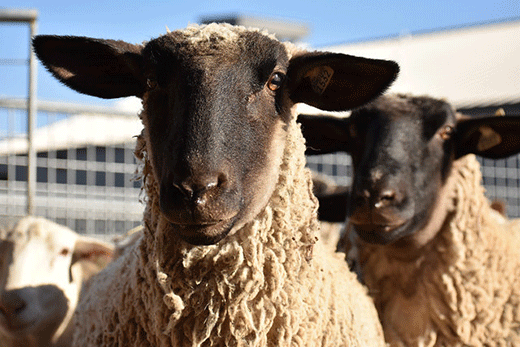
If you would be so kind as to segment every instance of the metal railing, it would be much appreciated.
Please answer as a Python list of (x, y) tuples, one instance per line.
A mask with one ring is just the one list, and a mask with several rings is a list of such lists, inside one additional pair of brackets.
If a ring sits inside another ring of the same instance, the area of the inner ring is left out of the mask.
[(33, 146), (32, 137), (34, 133), (36, 124), (36, 103), (37, 73), (36, 57), (31, 47), (32, 39), (36, 34), (37, 26), (38, 11), (33, 9), (27, 10), (18, 10), (0, 9), (0, 23), (27, 23), (30, 27), (30, 31), (28, 43), (29, 47), (29, 57), (28, 59), (29, 77), (27, 107), (27, 135), (28, 141), (27, 154), (28, 166), (27, 189), (27, 214), (34, 214), (34, 204), (36, 177), (35, 165), (36, 155)]
[(38, 127), (31, 138), (35, 159), (33, 164), (28, 158), (27, 152), (28, 142), (22, 120), (26, 118), (27, 100), (4, 100), (0, 100), (0, 219), (15, 219), (26, 214), (28, 201), (27, 191), (29, 186), (27, 180), (31, 169), (35, 174), (33, 213), (50, 219), (67, 226), (80, 233), (108, 235), (125, 232), (141, 222), (144, 205), (140, 203), (140, 182), (136, 176), (137, 164), (133, 154), (135, 143), (134, 136), (140, 133), (142, 125), (135, 112), (125, 112), (103, 107), (97, 107), (51, 102), (38, 102)]

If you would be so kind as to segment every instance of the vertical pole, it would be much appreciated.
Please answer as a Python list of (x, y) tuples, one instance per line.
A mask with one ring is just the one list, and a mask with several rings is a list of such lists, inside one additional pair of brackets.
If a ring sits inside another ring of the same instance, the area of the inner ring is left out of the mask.
[(37, 68), (35, 55), (32, 49), (32, 38), (35, 36), (37, 28), (37, 23), (36, 18), (30, 22), (29, 59), (29, 80), (28, 103), (28, 109), (27, 138), (28, 142), (27, 165), (27, 214), (30, 215), (34, 214), (35, 210), (34, 202), (35, 198), (36, 182), (36, 154), (34, 144), (34, 134), (36, 126), (36, 115), (37, 111), (36, 98), (36, 90), (37, 86), (36, 82), (37, 76)]

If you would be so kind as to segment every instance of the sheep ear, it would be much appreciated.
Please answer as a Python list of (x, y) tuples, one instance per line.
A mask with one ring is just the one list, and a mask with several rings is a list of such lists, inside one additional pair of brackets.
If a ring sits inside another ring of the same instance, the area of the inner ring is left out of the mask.
[(72, 257), (72, 264), (79, 262), (87, 262), (100, 270), (106, 266), (113, 258), (114, 252), (114, 246), (108, 243), (92, 238), (81, 236), (76, 241)]
[(351, 138), (349, 132), (349, 122), (348, 118), (342, 118), (330, 116), (318, 116), (306, 115), (300, 114), (297, 120), (301, 125), (303, 135), (306, 141), (307, 148), (306, 153), (308, 155), (313, 155), (331, 153), (342, 151), (348, 153), (351, 146)]
[(314, 52), (298, 55), (291, 59), (287, 75), (290, 97), (295, 103), (302, 102), (323, 110), (334, 111), (341, 111), (351, 109), (359, 106), (382, 94), (396, 78), (399, 70), (397, 63), (390, 61), (369, 59), (336, 53)]
[(69, 87), (81, 93), (103, 98), (115, 98), (129, 96), (142, 96), (145, 89), (145, 82), (142, 71), (142, 59), (141, 54), (142, 46), (134, 45), (121, 41), (98, 39), (84, 37), (62, 36), (41, 35), (35, 37), (32, 42), (35, 53), (44, 65), (56, 78)]
[(516, 116), (491, 116), (489, 117), (475, 118), (465, 119), (458, 122), (455, 135), (456, 151), (456, 157), (458, 158), (466, 154), (471, 153), (488, 158), (495, 159), (504, 158), (515, 154), (520, 153), (520, 117)]

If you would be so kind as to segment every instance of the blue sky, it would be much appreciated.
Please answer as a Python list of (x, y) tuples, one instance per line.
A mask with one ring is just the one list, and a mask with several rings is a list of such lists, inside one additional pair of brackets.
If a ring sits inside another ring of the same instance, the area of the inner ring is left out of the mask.
[[(507, 19), (520, 16), (520, 0), (499, 1), (455, 0), (422, 1), (418, 0), (353, 0), (349, 1), (305, 0), (228, 0), (214, 1), (192, 0), (174, 1), (90, 0), (78, 4), (70, 1), (54, 0), (3, 0), (0, 6), (7, 9), (32, 8), (39, 10), (38, 34), (75, 35), (119, 39), (134, 43), (145, 41), (164, 33), (166, 25), (173, 30), (198, 22), (202, 16), (236, 13), (306, 22), (312, 31), (305, 41), (314, 48), (340, 43), (405, 33)], [(59, 84), (40, 64), (38, 70), (38, 99), (109, 105), (115, 101), (98, 99), (78, 94)], [(26, 58), (28, 53), (28, 30), (26, 26), (0, 24), (0, 60)], [(26, 66), (0, 66), (0, 97), (26, 97), (27, 81)], [(474, 50), (478, 55), (478, 46)]]

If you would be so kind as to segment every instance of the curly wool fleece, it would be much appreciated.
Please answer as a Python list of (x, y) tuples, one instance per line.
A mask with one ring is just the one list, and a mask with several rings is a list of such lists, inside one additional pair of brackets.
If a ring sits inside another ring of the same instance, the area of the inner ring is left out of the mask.
[(520, 346), (520, 221), (506, 219), (491, 208), (482, 188), (480, 166), (474, 155), (468, 155), (455, 162), (450, 177), (449, 215), (442, 228), (432, 241), (419, 251), (419, 255), (404, 259), (403, 253), (386, 247), (363, 244), (358, 249), (362, 275), (373, 296), (378, 309), (387, 341), (392, 347), (403, 346), (472, 346), (476, 347), (493, 346)]
[(324, 251), (320, 242), (315, 244), (319, 225), (317, 221), (317, 202), (312, 193), (311, 173), (305, 168), (304, 141), (294, 116), (287, 129), (286, 145), (277, 187), (265, 209), (251, 222), (216, 245), (208, 246), (192, 246), (172, 237), (176, 233), (159, 211), (158, 187), (151, 173), (150, 163), (146, 158), (146, 140), (143, 135), (139, 138), (136, 153), (144, 162), (145, 190), (147, 194), (147, 207), (144, 219), (145, 228), (143, 238), (90, 283), (77, 311), (79, 323), (74, 346), (331, 346), (384, 346), (383, 335), (373, 303), (364, 289), (349, 271), (340, 254)]

